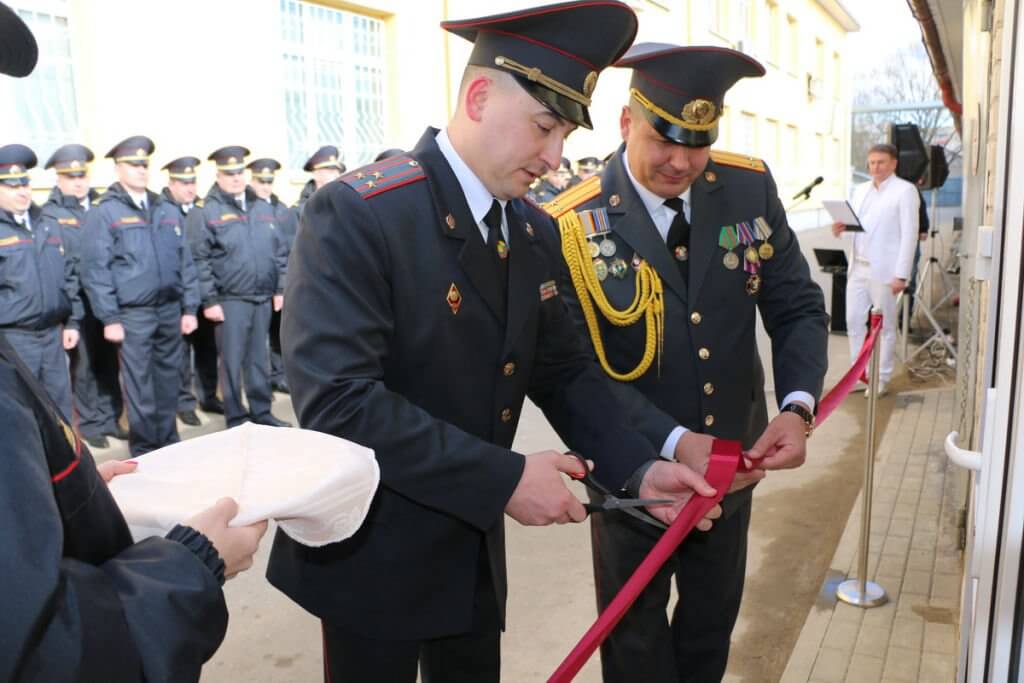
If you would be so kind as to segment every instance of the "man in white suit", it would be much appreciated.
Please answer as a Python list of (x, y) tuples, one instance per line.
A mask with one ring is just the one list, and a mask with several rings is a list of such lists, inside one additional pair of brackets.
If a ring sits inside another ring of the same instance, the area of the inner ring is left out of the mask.
[[(869, 149), (868, 170), (872, 180), (855, 187), (851, 204), (865, 230), (853, 233), (853, 255), (846, 293), (846, 317), (852, 364), (865, 340), (868, 311), (872, 306), (879, 307), (883, 316), (881, 348), (879, 395), (884, 395), (894, 369), (897, 320), (896, 297), (907, 287), (918, 237), (919, 194), (913, 184), (895, 175), (899, 153), (894, 145), (878, 144)], [(835, 223), (832, 232), (838, 237), (844, 232), (844, 224)]]

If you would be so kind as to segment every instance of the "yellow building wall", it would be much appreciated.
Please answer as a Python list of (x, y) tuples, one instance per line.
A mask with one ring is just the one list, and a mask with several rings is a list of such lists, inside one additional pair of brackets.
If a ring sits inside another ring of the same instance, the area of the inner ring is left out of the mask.
[[(286, 158), (287, 147), (278, 0), (67, 0), (81, 140), (101, 157), (114, 143), (129, 135), (146, 134), (157, 143), (150, 186), (158, 190), (166, 180), (159, 168), (170, 159), (188, 154), (204, 159), (219, 146), (242, 143), (258, 157)], [(745, 18), (738, 13), (736, 2), (709, 0), (633, 0), (641, 23), (636, 40), (738, 47), (760, 59), (769, 71), (765, 78), (743, 80), (728, 93), (717, 148), (764, 157), (775, 173), (784, 199), (819, 174), (826, 179), (815, 198), (847, 196), (850, 116), (844, 29), (814, 0), (747, 0), (754, 13)], [(459, 80), (472, 45), (439, 29), (439, 21), (514, 10), (536, 4), (533, 0), (365, 0), (361, 2), (323, 0), (318, 4), (375, 16), (384, 21), (386, 61), (386, 147), (412, 147), (427, 125), (443, 126), (454, 107)], [(596, 128), (574, 132), (566, 144), (565, 157), (604, 156), (620, 144), (618, 114), (627, 97), (630, 70), (610, 69), (601, 76), (591, 111)], [(290, 168), (279, 174), (276, 190), (286, 201), (294, 200), (307, 177), (300, 169)], [(93, 166), (93, 185), (103, 186), (113, 181), (112, 162), (99, 159)], [(769, 48), (772, 15), (778, 18), (779, 57), (774, 59)], [(201, 194), (214, 181), (212, 164), (202, 164), (199, 181)], [(52, 173), (37, 171), (32, 180), (41, 191), (53, 182)], [(808, 72), (822, 80), (813, 97), (808, 97)], [(818, 63), (824, 53), (824, 74)], [(740, 134), (753, 126), (753, 135)]]

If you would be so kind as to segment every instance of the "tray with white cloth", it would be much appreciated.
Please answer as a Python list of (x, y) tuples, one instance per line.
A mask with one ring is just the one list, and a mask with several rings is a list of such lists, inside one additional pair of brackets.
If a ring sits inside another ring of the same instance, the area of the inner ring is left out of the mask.
[(128, 523), (134, 540), (167, 533), (172, 527), (213, 505), (219, 498), (232, 497), (237, 501), (240, 510), (229, 526), (242, 526), (273, 518), (284, 532), (298, 542), (313, 548), (343, 540), (354, 534), (365, 519), (381, 476), (372, 450), (340, 438), (310, 430), (264, 426), (247, 423), (231, 429), (183, 441), (135, 458), (139, 465), (134, 472), (114, 477), (109, 487)]

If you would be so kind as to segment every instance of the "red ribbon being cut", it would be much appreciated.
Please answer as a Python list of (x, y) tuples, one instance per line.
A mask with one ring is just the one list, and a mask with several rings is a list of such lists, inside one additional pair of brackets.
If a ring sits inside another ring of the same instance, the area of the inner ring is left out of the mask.
[[(569, 683), (608, 636), (663, 565), (697, 524), (724, 496), (730, 487), (738, 469), (742, 467), (742, 447), (741, 442), (715, 439), (712, 446), (712, 453), (705, 479), (717, 491), (713, 497), (693, 496), (634, 572), (615, 597), (550, 677), (547, 683)], [(820, 402), (816, 421), (819, 425), (831, 414), (863, 376), (882, 325), (882, 315), (872, 313), (870, 319), (870, 331), (852, 367), (826, 396)]]

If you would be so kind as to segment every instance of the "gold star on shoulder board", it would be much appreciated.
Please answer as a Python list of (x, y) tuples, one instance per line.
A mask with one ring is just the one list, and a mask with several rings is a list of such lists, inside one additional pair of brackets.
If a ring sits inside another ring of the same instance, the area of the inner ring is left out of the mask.
[(383, 173), (379, 171), (375, 171), (372, 175), (378, 180), (384, 177)]

